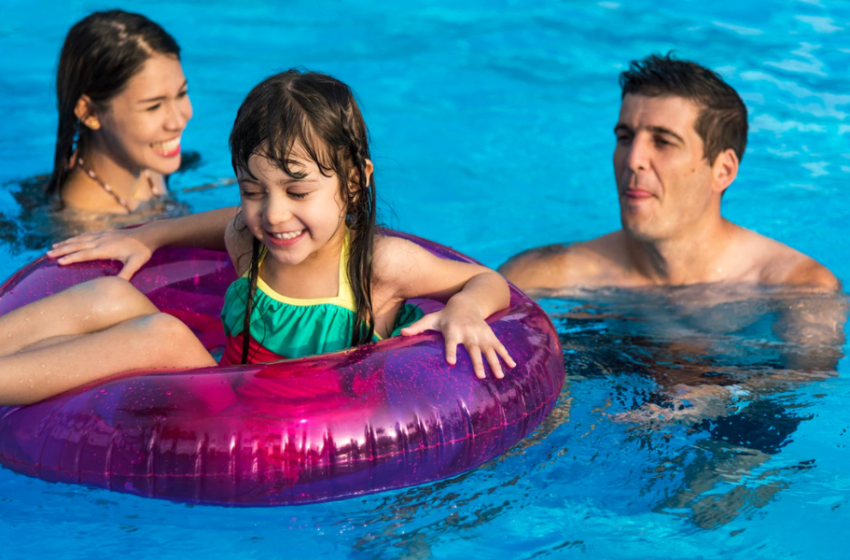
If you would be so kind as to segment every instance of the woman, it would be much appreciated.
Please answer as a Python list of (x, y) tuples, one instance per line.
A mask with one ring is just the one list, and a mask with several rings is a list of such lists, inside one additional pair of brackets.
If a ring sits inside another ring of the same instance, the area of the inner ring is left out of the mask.
[(178, 170), (181, 160), (181, 134), (192, 115), (192, 109), (179, 56), (180, 50), (175, 40), (157, 24), (140, 15), (116, 10), (94, 13), (74, 25), (67, 35), (60, 57), (57, 79), (57, 90), (59, 117), (53, 172), (46, 189), (49, 195), (57, 196), (65, 207), (92, 213), (129, 214), (141, 211), (167, 192), (163, 177)]

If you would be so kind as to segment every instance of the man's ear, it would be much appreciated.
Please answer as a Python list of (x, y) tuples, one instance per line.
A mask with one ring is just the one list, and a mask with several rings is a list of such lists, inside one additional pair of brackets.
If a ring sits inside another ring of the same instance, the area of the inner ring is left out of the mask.
[(714, 191), (722, 194), (737, 177), (739, 166), (739, 160), (733, 149), (726, 149), (717, 156), (712, 167), (713, 189)]
[(86, 95), (82, 95), (77, 101), (74, 112), (76, 116), (84, 125), (92, 130), (97, 130), (102, 126), (96, 114), (94, 105), (90, 98)]
[[(352, 196), (356, 196), (356, 192), (360, 187), (360, 177), (358, 168), (353, 166), (349, 176), (349, 186)], [(366, 180), (365, 182), (367, 186), (371, 184), (374, 167), (372, 161), (369, 159), (365, 159), (364, 172), (366, 176)]]

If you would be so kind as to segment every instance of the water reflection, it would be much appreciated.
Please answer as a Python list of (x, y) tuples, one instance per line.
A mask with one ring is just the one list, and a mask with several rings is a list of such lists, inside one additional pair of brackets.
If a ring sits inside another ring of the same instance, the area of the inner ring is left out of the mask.
[[(0, 243), (7, 245), (15, 255), (23, 251), (40, 251), (57, 241), (86, 232), (121, 227), (164, 218), (178, 217), (191, 213), (188, 205), (172, 197), (172, 193), (145, 202), (133, 213), (125, 215), (92, 213), (60, 208), (56, 202), (47, 199), (44, 194), (44, 187), (50, 175), (39, 175), (28, 179), (6, 183), (3, 187), (9, 191), (18, 206), (0, 211)], [(203, 163), (198, 152), (185, 152), (179, 173), (195, 169)]]
[(781, 469), (797, 472), (815, 467), (815, 460), (769, 469), (773, 460), (791, 440), (801, 423), (814, 417), (809, 407), (795, 392), (804, 383), (834, 376), (843, 347), (847, 300), (843, 295), (807, 294), (737, 285), (720, 288), (705, 286), (668, 290), (586, 292), (572, 301), (550, 300), (548, 304), (561, 333), (565, 351), (586, 356), (597, 366), (596, 374), (610, 379), (614, 398), (606, 413), (611, 422), (624, 424), (631, 441), (654, 452), (648, 453), (642, 492), (658, 497), (652, 510), (684, 517), (701, 529), (717, 529), (745, 513), (764, 506), (790, 483)]

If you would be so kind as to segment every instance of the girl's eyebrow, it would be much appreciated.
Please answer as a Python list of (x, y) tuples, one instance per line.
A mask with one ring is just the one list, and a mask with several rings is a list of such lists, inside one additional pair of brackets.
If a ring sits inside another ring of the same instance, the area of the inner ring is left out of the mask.
[(283, 178), (278, 181), (278, 185), (287, 186), (294, 183), (301, 184), (314, 184), (318, 182), (316, 179), (302, 179), (294, 178), (286, 177), (288, 178)]

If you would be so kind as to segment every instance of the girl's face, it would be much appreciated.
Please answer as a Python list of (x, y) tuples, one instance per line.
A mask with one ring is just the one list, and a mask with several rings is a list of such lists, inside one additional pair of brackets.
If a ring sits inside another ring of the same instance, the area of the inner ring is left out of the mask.
[[(181, 135), (192, 115), (192, 108), (187, 91), (187, 83), (180, 62), (176, 57), (154, 54), (144, 64), (141, 70), (128, 81), (124, 90), (110, 101), (108, 110), (96, 114), (99, 127), (94, 131), (95, 147), (105, 151), (122, 165), (134, 171), (148, 169), (164, 174), (174, 173), (179, 168), (181, 160)], [(83, 123), (91, 126), (84, 118)]]
[(242, 214), (246, 224), (254, 236), (264, 243), (272, 257), (281, 264), (296, 265), (325, 251), (341, 246), (345, 231), (344, 225), (346, 206), (341, 197), (340, 180), (336, 174), (324, 175), (302, 147), (296, 144), (289, 156), (289, 168), (298, 178), (292, 178), (266, 158), (255, 154), (248, 161), (249, 173), (240, 170), (237, 174), (240, 187)]

